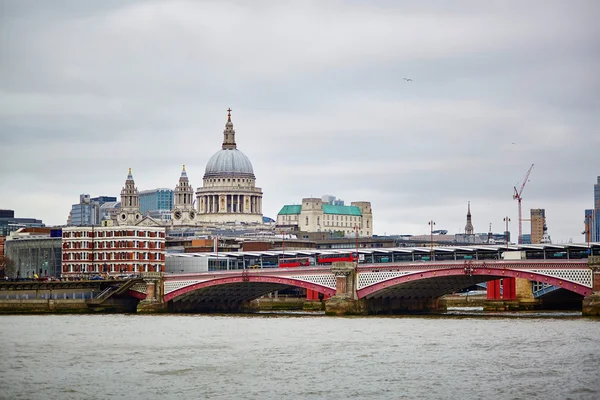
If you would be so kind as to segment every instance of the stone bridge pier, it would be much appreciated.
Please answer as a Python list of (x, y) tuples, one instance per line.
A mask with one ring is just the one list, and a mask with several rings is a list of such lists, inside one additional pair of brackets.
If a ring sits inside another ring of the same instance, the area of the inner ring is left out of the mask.
[(589, 297), (584, 298), (582, 306), (582, 315), (587, 316), (600, 316), (600, 256), (592, 256), (590, 255), (588, 259), (588, 264), (592, 271), (593, 287), (593, 292)]
[(342, 315), (367, 314), (364, 301), (358, 299), (356, 291), (356, 286), (358, 276), (355, 263), (351, 262), (333, 262), (331, 270), (335, 277), (336, 287), (336, 294), (330, 298), (325, 303), (325, 312), (329, 315)]
[(146, 285), (146, 298), (138, 303), (137, 310), (138, 313), (150, 313), (163, 312), (167, 311), (166, 303), (164, 301), (164, 278), (162, 272), (148, 272), (140, 274)]

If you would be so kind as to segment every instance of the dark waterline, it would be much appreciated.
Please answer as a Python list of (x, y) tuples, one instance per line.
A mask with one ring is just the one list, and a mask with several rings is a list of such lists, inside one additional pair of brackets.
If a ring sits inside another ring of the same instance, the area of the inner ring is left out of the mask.
[(0, 363), (0, 399), (240, 399), (277, 399), (288, 398), (359, 399), (422, 398), (499, 399), (595, 399), (600, 397), (600, 346), (598, 342), (600, 320), (579, 317), (574, 313), (532, 313), (486, 317), (479, 315), (457, 314), (430, 316), (401, 316), (332, 318), (321, 315), (285, 314), (224, 315), (82, 315), (0, 316), (0, 342), (3, 348)]

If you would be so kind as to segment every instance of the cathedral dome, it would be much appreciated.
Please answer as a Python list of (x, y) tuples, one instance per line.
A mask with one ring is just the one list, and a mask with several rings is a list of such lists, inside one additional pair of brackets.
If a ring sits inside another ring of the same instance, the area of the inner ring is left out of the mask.
[(221, 149), (210, 158), (206, 166), (204, 177), (228, 175), (250, 175), (254, 178), (253, 168), (251, 162), (245, 154), (235, 148), (229, 148), (225, 149)]

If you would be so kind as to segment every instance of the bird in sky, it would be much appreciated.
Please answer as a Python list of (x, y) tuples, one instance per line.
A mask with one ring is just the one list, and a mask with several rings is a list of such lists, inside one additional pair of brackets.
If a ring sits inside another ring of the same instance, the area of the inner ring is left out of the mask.
[(408, 82), (409, 81), (414, 81), (410, 78), (405, 78), (407, 77), (403, 78), (404, 80)]
[(511, 144), (516, 145), (516, 143), (515, 142), (511, 142)]

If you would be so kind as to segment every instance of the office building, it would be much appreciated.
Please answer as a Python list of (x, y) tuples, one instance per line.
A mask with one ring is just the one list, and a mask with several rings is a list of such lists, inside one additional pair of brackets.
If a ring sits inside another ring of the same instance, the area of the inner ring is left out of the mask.
[(103, 214), (101, 210), (103, 205), (110, 202), (116, 202), (116, 197), (106, 196), (102, 196), (91, 198), (89, 194), (81, 194), (79, 204), (73, 204), (71, 210), (67, 224), (73, 226), (99, 225), (103, 217)]
[(45, 227), (44, 223), (40, 220), (32, 218), (15, 218), (14, 214), (14, 210), (0, 209), (0, 236), (9, 236), (11, 232), (14, 232), (22, 228), (29, 227)]
[(172, 189), (164, 188), (156, 188), (158, 189), (145, 190), (139, 192), (139, 199), (140, 211), (143, 215), (147, 215), (153, 218), (161, 220), (171, 220), (171, 211), (173, 208), (173, 195), (174, 191)]
[(530, 212), (531, 234), (531, 244), (541, 244), (544, 234), (544, 227), (546, 223), (545, 209), (531, 209)]
[(582, 232), (584, 235), (584, 241), (589, 242), (593, 242), (598, 241), (593, 239), (595, 230), (595, 209), (586, 209), (584, 215), (584, 231)]

